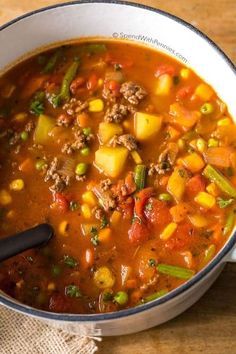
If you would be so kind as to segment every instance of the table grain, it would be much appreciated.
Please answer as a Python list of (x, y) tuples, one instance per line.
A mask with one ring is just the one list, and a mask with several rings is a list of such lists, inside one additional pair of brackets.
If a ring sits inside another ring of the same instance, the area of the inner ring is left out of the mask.
[[(99, 345), (98, 354), (174, 354), (197, 354), (201, 353), (212, 354), (236, 354), (236, 264), (227, 264), (224, 270), (218, 279), (208, 292), (193, 306), (183, 314), (161, 326), (136, 334), (119, 337), (104, 338)], [(221, 47), (234, 63), (236, 63), (236, 0), (145, 0), (136, 2), (155, 7), (180, 17), (189, 22), (204, 32)], [(13, 18), (25, 13), (44, 6), (65, 2), (56, 0), (0, 0), (0, 25)]]

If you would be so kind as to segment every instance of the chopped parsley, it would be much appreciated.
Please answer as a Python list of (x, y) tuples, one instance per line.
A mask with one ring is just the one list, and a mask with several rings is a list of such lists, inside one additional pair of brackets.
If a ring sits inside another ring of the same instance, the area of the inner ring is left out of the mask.
[(65, 287), (65, 295), (69, 297), (75, 298), (79, 298), (83, 296), (82, 295), (80, 289), (79, 290), (78, 286), (74, 285), (69, 285)]
[(217, 197), (217, 203), (220, 208), (225, 208), (233, 204), (234, 202), (234, 198), (231, 198), (227, 200), (223, 200), (225, 199), (219, 197), (218, 199)]
[(66, 255), (64, 257), (64, 264), (71, 268), (75, 268), (78, 264), (77, 260), (70, 256)]
[(33, 114), (37, 115), (37, 116), (44, 113), (44, 109), (45, 109), (44, 105), (45, 93), (42, 91), (38, 91), (32, 100), (30, 104), (30, 112)]
[(103, 297), (103, 301), (105, 302), (112, 301), (113, 300), (113, 296), (112, 293), (107, 291), (108, 292), (104, 292)]
[(148, 265), (151, 267), (155, 267), (157, 264), (156, 260), (154, 259), (149, 259), (148, 261)]
[(97, 228), (96, 227), (92, 227), (90, 232), (91, 236), (91, 242), (94, 246), (98, 246), (99, 245), (98, 232)]
[(178, 85), (180, 81), (180, 80), (179, 76), (175, 76), (174, 75), (173, 80), (174, 85)]
[(106, 227), (109, 223), (105, 215), (102, 217), (100, 228), (102, 229)]

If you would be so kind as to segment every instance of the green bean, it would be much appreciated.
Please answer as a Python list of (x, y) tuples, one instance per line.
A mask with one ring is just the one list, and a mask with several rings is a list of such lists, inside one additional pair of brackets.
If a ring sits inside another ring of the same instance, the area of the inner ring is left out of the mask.
[(172, 276), (177, 278), (184, 279), (189, 279), (196, 273), (192, 270), (176, 266), (169, 265), (165, 264), (158, 264), (157, 269), (159, 272), (160, 273)]
[(226, 219), (226, 221), (223, 231), (223, 235), (228, 235), (232, 230), (235, 224), (236, 210), (236, 209), (232, 209), (229, 213)]
[(144, 188), (145, 187), (146, 173), (146, 166), (144, 165), (137, 165), (135, 168), (134, 180), (138, 190), (140, 190)]
[(56, 65), (58, 60), (62, 53), (62, 48), (60, 48), (56, 51), (55, 51), (49, 59), (44, 68), (42, 71), (43, 73), (47, 74), (51, 72), (52, 72)]
[(223, 192), (227, 194), (231, 197), (236, 197), (236, 189), (226, 177), (221, 174), (221, 172), (220, 172), (210, 165), (207, 165), (204, 170), (203, 173), (204, 176), (210, 180), (210, 181), (215, 183)]
[(67, 70), (64, 76), (61, 86), (60, 93), (52, 98), (52, 100), (51, 100), (54, 107), (58, 107), (60, 105), (61, 101), (66, 101), (70, 99), (70, 85), (73, 80), (75, 77), (80, 63), (79, 59), (76, 59), (70, 66)]
[(86, 163), (80, 163), (76, 165), (76, 167), (75, 171), (76, 175), (81, 176), (82, 176), (87, 172), (88, 166)]
[(142, 300), (142, 303), (144, 303), (152, 301), (161, 297), (167, 294), (168, 292), (168, 290), (164, 289), (161, 290), (150, 295), (146, 297)]

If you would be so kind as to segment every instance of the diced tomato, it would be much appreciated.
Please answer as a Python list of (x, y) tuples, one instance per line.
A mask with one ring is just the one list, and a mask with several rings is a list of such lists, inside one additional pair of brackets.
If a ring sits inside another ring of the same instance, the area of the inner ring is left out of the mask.
[(157, 78), (164, 74), (168, 74), (172, 76), (174, 76), (176, 72), (175, 68), (171, 65), (167, 64), (163, 64), (158, 66), (155, 72), (155, 77)]
[(132, 172), (129, 172), (126, 177), (125, 180), (125, 185), (127, 190), (127, 194), (129, 195), (135, 192), (136, 190), (136, 185), (134, 180), (134, 176)]
[(49, 300), (49, 310), (55, 312), (65, 312), (67, 308), (66, 298), (58, 293), (56, 293), (52, 295)]
[(62, 212), (66, 212), (69, 208), (69, 201), (63, 194), (59, 193), (55, 193), (54, 198), (54, 200), (58, 207)]
[(72, 82), (70, 86), (70, 89), (71, 93), (75, 95), (77, 91), (78, 88), (82, 86), (85, 82), (85, 78), (81, 77), (76, 77)]
[(192, 225), (188, 223), (179, 224), (175, 232), (168, 240), (165, 244), (166, 247), (172, 250), (187, 250), (194, 240), (194, 230)]
[(161, 229), (165, 227), (170, 221), (171, 223), (171, 216), (168, 208), (165, 202), (160, 201), (154, 198), (149, 198), (146, 204), (145, 205), (144, 212), (146, 217), (154, 226), (158, 226)]
[(149, 239), (150, 233), (150, 232), (146, 224), (143, 222), (137, 219), (136, 221), (136, 218), (130, 229), (128, 232), (129, 240), (132, 243), (136, 244), (140, 244), (147, 241)]
[(200, 192), (205, 190), (206, 186), (206, 184), (204, 178), (199, 174), (191, 178), (186, 184), (186, 195), (187, 193), (188, 197), (192, 197), (191, 198), (196, 195)]
[(119, 204), (119, 211), (120, 209), (123, 215), (123, 218), (129, 220), (131, 219), (133, 215), (134, 205), (134, 199), (131, 197), (129, 197), (123, 202)]
[(176, 95), (176, 99), (178, 100), (180, 100), (190, 97), (193, 93), (193, 87), (191, 86), (185, 86), (181, 88), (177, 91)]
[(143, 189), (137, 193), (135, 200), (135, 215), (140, 218), (142, 219), (144, 215), (144, 208), (147, 201), (153, 194), (154, 190), (152, 187), (148, 187), (148, 188)]
[(117, 81), (113, 80), (108, 80), (110, 81), (105, 82), (104, 86), (111, 91), (114, 96), (116, 97), (120, 96), (120, 85)]
[(95, 74), (91, 74), (87, 81), (87, 89), (89, 90), (93, 90), (97, 87), (98, 79), (97, 75)]

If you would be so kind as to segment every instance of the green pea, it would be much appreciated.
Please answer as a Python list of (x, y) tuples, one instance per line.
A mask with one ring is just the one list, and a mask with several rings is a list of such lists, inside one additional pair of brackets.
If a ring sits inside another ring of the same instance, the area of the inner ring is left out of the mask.
[(23, 131), (20, 136), (22, 137), (20, 138), (24, 141), (26, 141), (27, 140), (29, 136), (28, 132), (24, 131)]
[(83, 128), (83, 134), (87, 136), (91, 134), (91, 128), (89, 127), (85, 127), (87, 128)]
[(127, 293), (123, 291), (120, 291), (116, 293), (114, 297), (114, 301), (118, 303), (120, 305), (125, 305), (128, 301), (128, 295)]
[(60, 275), (61, 273), (61, 268), (57, 265), (53, 265), (51, 271), (53, 276), (55, 276), (55, 277)]
[(172, 200), (172, 198), (170, 194), (166, 193), (161, 193), (158, 197), (159, 200), (162, 201), (166, 201), (167, 202)]
[(46, 163), (43, 159), (39, 159), (41, 160), (36, 161), (35, 166), (36, 169), (40, 171), (41, 170), (43, 169), (46, 164)]
[(202, 105), (200, 109), (200, 112), (205, 115), (210, 114), (214, 111), (214, 108), (212, 104), (210, 103), (206, 103)]
[(88, 166), (86, 163), (81, 163), (77, 164), (75, 171), (76, 175), (82, 176), (87, 172)]
[(85, 147), (81, 149), (80, 152), (82, 156), (88, 156), (90, 152), (90, 151), (89, 147)]

